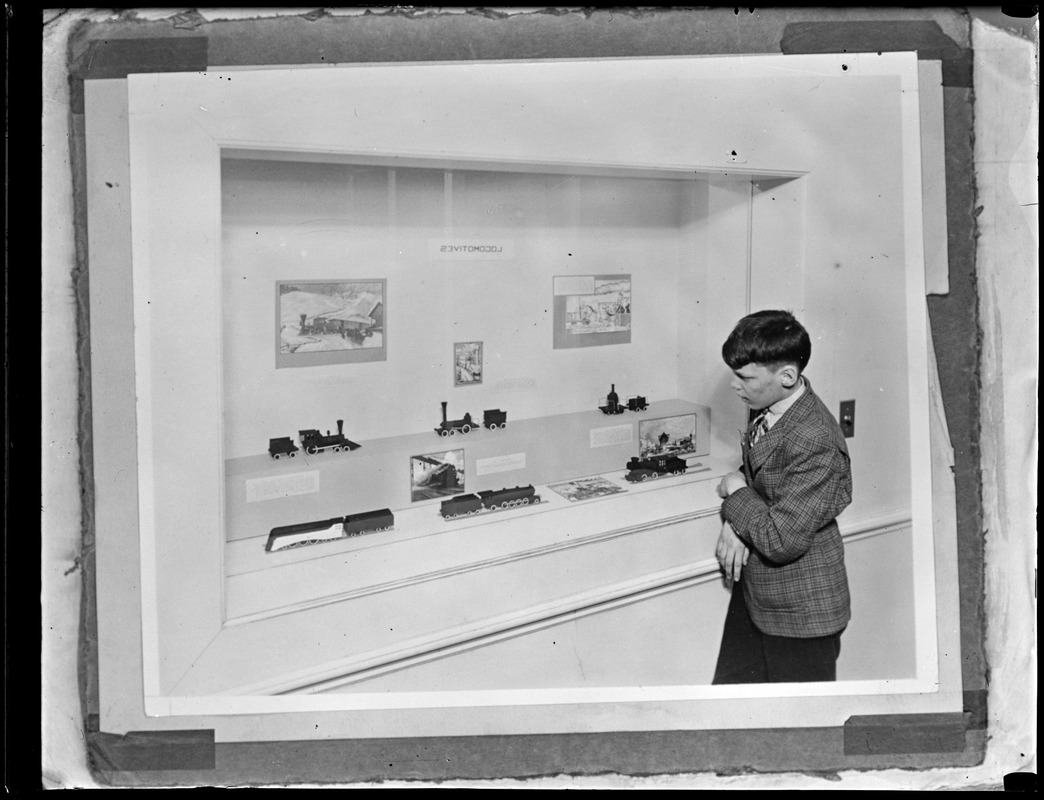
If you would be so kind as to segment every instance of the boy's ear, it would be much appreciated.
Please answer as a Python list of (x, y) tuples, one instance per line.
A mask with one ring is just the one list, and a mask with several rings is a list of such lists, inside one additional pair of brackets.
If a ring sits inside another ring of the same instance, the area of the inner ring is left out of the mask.
[(792, 388), (796, 385), (798, 378), (798, 373), (796, 367), (792, 365), (786, 365), (780, 369), (780, 381), (783, 388), (788, 389)]

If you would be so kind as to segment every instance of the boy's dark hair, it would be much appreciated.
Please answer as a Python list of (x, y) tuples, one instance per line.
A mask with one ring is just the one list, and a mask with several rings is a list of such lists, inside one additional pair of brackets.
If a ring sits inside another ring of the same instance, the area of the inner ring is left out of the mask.
[(738, 369), (752, 363), (774, 368), (783, 364), (795, 364), (801, 373), (810, 359), (811, 351), (810, 337), (805, 329), (790, 312), (778, 310), (765, 310), (750, 314), (741, 319), (722, 346), (722, 358), (731, 369)]

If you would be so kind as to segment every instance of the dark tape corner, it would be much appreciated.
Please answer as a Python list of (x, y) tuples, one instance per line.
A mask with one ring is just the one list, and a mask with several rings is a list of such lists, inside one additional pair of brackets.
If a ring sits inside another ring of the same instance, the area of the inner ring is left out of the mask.
[(215, 738), (213, 730), (183, 730), (179, 731), (131, 731), (124, 735), (88, 731), (88, 753), (91, 765), (97, 772), (133, 772), (153, 770), (211, 770), (215, 768)]
[(146, 36), (138, 38), (105, 38), (98, 34), (77, 39), (70, 42), (69, 58), (70, 98), (73, 113), (83, 113), (83, 84), (85, 80), (100, 79), (122, 79), (133, 73), (190, 72), (204, 71), (208, 68), (209, 40), (205, 35), (187, 33), (173, 36)]
[(889, 715), (861, 715), (850, 717), (843, 726), (844, 752), (846, 756), (866, 756), (910, 754), (957, 753), (966, 750), (966, 733), (971, 727), (970, 715), (966, 712), (947, 713), (899, 714)]
[(942, 68), (942, 84), (947, 87), (968, 88), (972, 87), (972, 50), (961, 45), (945, 34), (937, 22), (930, 20), (881, 20), (877, 21), (804, 21), (787, 23), (779, 45), (783, 54), (895, 52), (916, 51), (920, 60), (939, 60)]

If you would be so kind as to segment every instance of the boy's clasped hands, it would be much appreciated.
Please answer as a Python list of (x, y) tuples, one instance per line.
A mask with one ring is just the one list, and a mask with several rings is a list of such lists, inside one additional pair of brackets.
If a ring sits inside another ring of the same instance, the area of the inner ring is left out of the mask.
[[(749, 549), (743, 541), (737, 536), (730, 523), (724, 522), (717, 544), (715, 552), (718, 562), (725, 574), (728, 585), (740, 581), (743, 568), (746, 564), (749, 557)], [(739, 489), (746, 487), (746, 480), (742, 472), (735, 471), (727, 474), (723, 477), (717, 488), (718, 495), (723, 499)]]

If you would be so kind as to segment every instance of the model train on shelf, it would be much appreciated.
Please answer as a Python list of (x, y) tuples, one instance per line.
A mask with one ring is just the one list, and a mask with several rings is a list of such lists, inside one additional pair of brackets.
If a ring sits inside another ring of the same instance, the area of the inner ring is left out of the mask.
[(507, 412), (496, 409), (484, 410), (483, 426), (491, 430), (501, 429), (506, 428), (507, 422)]
[(606, 397), (605, 403), (599, 406), (599, 410), (608, 415), (612, 415), (621, 414), (628, 410), (638, 412), (647, 410), (649, 406), (647, 400), (644, 396), (637, 395), (629, 398), (626, 404), (621, 403), (618, 395), (615, 391), (615, 384), (612, 384), (610, 393)]
[(388, 509), (378, 510), (319, 521), (272, 528), (265, 546), (265, 552), (276, 552), (287, 549), (333, 541), (391, 529), (394, 525), (394, 514)]
[[(447, 401), (442, 401), (442, 421), (438, 427), (433, 430), (442, 437), (450, 436), (456, 433), (466, 434), (479, 426), (468, 412), (463, 418), (456, 420), (447, 420)], [(482, 426), (492, 430), (507, 428), (507, 413), (497, 408), (484, 411)]]
[(440, 514), (446, 519), (453, 519), (463, 516), (468, 516), (487, 511), (491, 512), (540, 503), (541, 499), (531, 484), (530, 486), (481, 491), (476, 494), (467, 494), (455, 496), (441, 503)]
[(678, 456), (670, 455), (659, 455), (644, 459), (633, 456), (627, 464), (627, 473), (624, 478), (630, 482), (636, 482), (654, 479), (664, 475), (680, 475), (685, 473), (687, 469), (687, 462)]
[(328, 450), (335, 452), (347, 452), (357, 449), (362, 446), (347, 439), (343, 433), (343, 420), (337, 420), (337, 434), (331, 434), (328, 429), (325, 435), (316, 429), (299, 430), (299, 435), (301, 447), (297, 447), (290, 437), (271, 438), (268, 452), (273, 459), (279, 459), (285, 456), (293, 459), (302, 448), (307, 454), (312, 455)]

